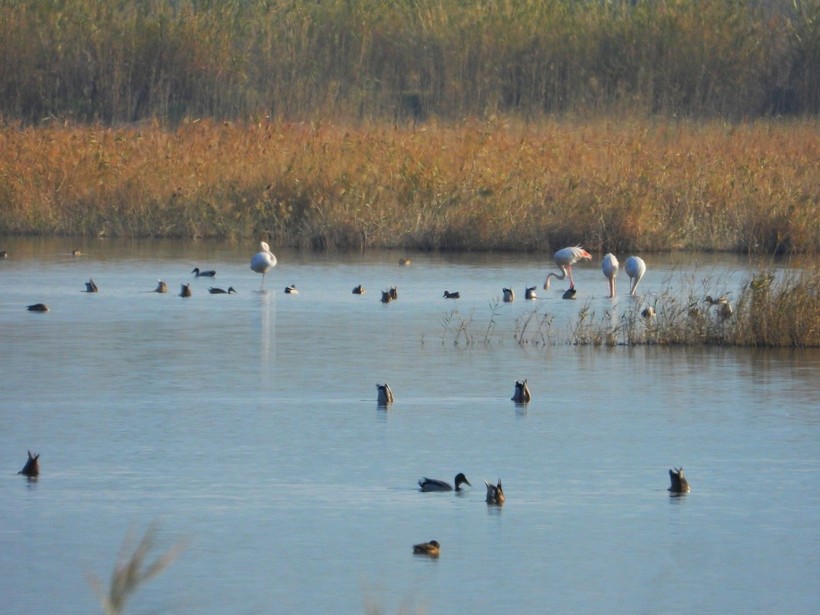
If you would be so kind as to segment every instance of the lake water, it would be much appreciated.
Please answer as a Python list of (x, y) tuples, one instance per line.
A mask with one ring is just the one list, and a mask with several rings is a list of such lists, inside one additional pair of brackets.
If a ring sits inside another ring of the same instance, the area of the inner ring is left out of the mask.
[[(275, 251), (280, 261), (259, 293), (260, 278), (247, 267), (256, 245), (209, 242), (86, 242), (12, 238), (0, 245), (12, 255), (0, 263), (0, 328), (4, 358), (0, 381), (0, 594), (4, 614), (100, 612), (88, 575), (108, 581), (124, 538), (158, 523), (156, 555), (182, 542), (185, 550), (168, 569), (139, 589), (129, 603), (128, 613), (815, 613), (820, 596), (820, 489), (820, 355), (817, 351), (544, 346), (516, 343), (515, 323), (534, 308), (522, 299), (492, 307), (504, 287), (539, 286), (537, 309), (553, 314), (555, 332), (567, 331), (582, 304), (601, 314), (613, 309), (597, 257), (575, 269), (579, 301), (561, 301), (564, 281), (540, 290), (552, 259), (546, 255), (414, 255), (411, 267), (398, 266), (399, 252), (323, 255)], [(748, 271), (749, 261), (731, 256), (649, 255), (639, 303), (693, 275), (705, 291), (737, 293)], [(461, 493), (419, 493), (416, 483), (422, 476), (451, 480), (463, 471), (473, 484)], [(442, 327), (454, 309), (457, 321), (469, 320), (474, 344), (458, 343)], [(683, 465), (693, 492), (670, 498), (668, 468)], [(29, 449), (41, 453), (42, 475), (35, 483), (17, 475)], [(501, 479), (508, 499), (502, 508), (486, 506), (484, 481)], [(514, 380), (527, 377), (534, 399), (524, 407), (511, 402)], [(433, 539), (442, 544), (436, 560), (412, 555), (412, 544)], [(396, 400), (388, 410), (377, 407), (375, 383), (389, 382)], [(614, 312), (634, 307), (622, 272)], [(397, 285), (400, 299), (384, 306), (378, 291)], [(218, 270), (215, 280), (191, 277), (194, 266)], [(236, 287), (236, 295), (209, 295), (207, 287)], [(91, 276), (101, 289), (96, 295), (80, 292)], [(29, 313), (26, 304), (48, 303), (47, 314)], [(168, 282), (169, 294), (151, 293), (159, 277)], [(182, 282), (191, 282), (193, 297), (177, 297)], [(442, 299), (444, 289), (462, 293), (458, 302)], [(356, 297), (350, 290), (361, 282), (368, 294)], [(282, 293), (293, 282), (299, 295)]]

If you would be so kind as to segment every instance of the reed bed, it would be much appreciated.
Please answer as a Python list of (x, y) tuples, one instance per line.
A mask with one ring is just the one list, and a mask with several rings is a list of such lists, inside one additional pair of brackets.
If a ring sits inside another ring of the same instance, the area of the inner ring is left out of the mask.
[(555, 120), (532, 124), (494, 117), (487, 121), (467, 120), (454, 124), (429, 123), (417, 129), (384, 125), (273, 122), (235, 123), (191, 119), (170, 130), (156, 123), (123, 127), (50, 124), (34, 127), (11, 122), (0, 126), (0, 234), (45, 234), (122, 237), (209, 237), (233, 239), (266, 237), (274, 245), (321, 249), (364, 249), (378, 247), (430, 250), (549, 250), (580, 243), (595, 251), (694, 249), (774, 254), (815, 253), (820, 243), (816, 162), (820, 157), (817, 120), (762, 121), (739, 124), (661, 120)]
[[(580, 306), (576, 317), (567, 325), (559, 328), (555, 324), (555, 315), (540, 307), (532, 308), (516, 317), (512, 338), (519, 344), (537, 347), (564, 345), (589, 346), (713, 346), (775, 348), (820, 348), (820, 269), (814, 268), (777, 274), (773, 271), (760, 271), (751, 275), (736, 298), (727, 297), (731, 310), (708, 302), (706, 296), (718, 297), (720, 284), (713, 280), (687, 277), (688, 292), (676, 295), (669, 291), (646, 297), (619, 315), (609, 309), (597, 315), (588, 302)], [(463, 318), (456, 310), (443, 316), (441, 342), (463, 347), (505, 343), (505, 334), (496, 330), (497, 310), (491, 306), (490, 324), (485, 328), (474, 312)], [(654, 311), (650, 317), (647, 307)]]

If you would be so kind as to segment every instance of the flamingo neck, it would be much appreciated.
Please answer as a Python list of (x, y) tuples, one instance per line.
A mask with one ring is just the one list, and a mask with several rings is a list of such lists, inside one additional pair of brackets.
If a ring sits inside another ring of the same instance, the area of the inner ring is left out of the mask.
[(550, 272), (547, 277), (544, 284), (544, 289), (547, 290), (549, 289), (550, 281), (551, 278), (554, 277), (559, 280), (564, 280), (567, 275), (567, 271), (565, 267), (561, 267), (561, 273)]

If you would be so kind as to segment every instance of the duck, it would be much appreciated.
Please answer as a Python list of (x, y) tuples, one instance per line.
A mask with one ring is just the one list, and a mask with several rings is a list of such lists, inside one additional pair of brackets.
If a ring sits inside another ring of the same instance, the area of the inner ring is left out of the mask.
[(525, 299), (528, 300), (533, 300), (537, 299), (536, 290), (536, 286), (531, 286), (533, 287), (526, 287), (525, 290)]
[(352, 293), (352, 294), (359, 295), (364, 295), (366, 291), (362, 284), (360, 284), (353, 288)]
[(229, 294), (237, 292), (232, 286), (225, 290), (221, 288), (211, 287), (208, 289), (210, 294)]
[(28, 458), (23, 468), (17, 473), (31, 479), (38, 477), (40, 472), (39, 458), (40, 454), (32, 454), (31, 451), (27, 451), (28, 455)]
[(46, 304), (40, 303), (29, 305), (27, 307), (27, 311), (38, 312), (48, 312), (49, 310)]
[(503, 301), (506, 302), (513, 302), (515, 297), (514, 291), (512, 289), (508, 288), (503, 288)]
[(382, 291), (382, 295), (381, 300), (382, 303), (390, 303), (393, 299), (393, 298), (389, 290), (387, 291)]
[(394, 286), (390, 288), (389, 293), (392, 300), (397, 300), (398, 298), (397, 288), (398, 287)]
[(157, 286), (154, 290), (153, 292), (159, 293), (163, 294), (168, 292), (168, 288), (166, 283), (162, 280), (158, 280), (158, 282)]
[(285, 294), (298, 294), (298, 290), (294, 284), (292, 284), (288, 286), (284, 289)]
[(417, 482), (422, 492), (428, 492), (461, 491), (461, 485), (464, 484), (471, 486), (471, 484), (463, 473), (458, 473), (454, 479), (455, 488), (447, 482), (441, 480), (424, 477)]
[(425, 543), (420, 543), (413, 546), (413, 554), (426, 555), (432, 557), (438, 557), (440, 554), (440, 545), (435, 539)]
[(493, 485), (485, 480), (485, 484), (487, 488), (486, 499), (486, 503), (492, 505), (503, 505), (505, 498), (500, 479), (498, 479), (497, 485)]
[(668, 490), (673, 494), (682, 494), (690, 492), (690, 487), (686, 478), (682, 467), (678, 468), (669, 469), (669, 473), (671, 481), (671, 485)]
[(398, 262), (400, 266), (408, 266), (412, 264), (412, 260), (410, 258), (406, 257), (401, 257)]
[(391, 389), (387, 383), (382, 384), (376, 384), (377, 392), (377, 400), (379, 405), (383, 405), (392, 404), (394, 400), (393, 394)]
[(643, 310), (641, 312), (641, 316), (645, 319), (649, 320), (653, 319), (656, 315), (656, 309), (652, 306), (648, 306)]
[(83, 254), (81, 250), (79, 249), (73, 249), (72, 252), (72, 256), (76, 257), (78, 256), (82, 256)]
[(8, 258), (9, 254), (8, 254), (7, 250), (0, 250), (0, 259), (4, 259)]
[(727, 296), (725, 295), (715, 298), (707, 295), (704, 301), (708, 303), (712, 306), (718, 306), (718, 315), (725, 320), (731, 317), (734, 312)]
[(183, 284), (181, 287), (180, 297), (191, 297), (192, 293), (190, 288), (190, 284)]
[(531, 401), (531, 394), (527, 384), (527, 380), (525, 379), (522, 381), (515, 381), (515, 388), (513, 397), (511, 398), (513, 402), (520, 403), (526, 403)]
[(443, 296), (444, 298), (449, 299), (459, 299), (460, 297), (460, 292), (456, 291), (452, 292), (445, 290)]
[(84, 292), (91, 293), (96, 293), (98, 292), (98, 288), (96, 284), (93, 280), (94, 279), (90, 279), (89, 281), (85, 283), (86, 289)]
[(569, 300), (575, 300), (576, 298), (577, 290), (573, 287), (571, 287), (565, 291), (562, 296), (562, 299)]
[(192, 272), (198, 277), (215, 277), (217, 271), (213, 270), (200, 271), (199, 267), (195, 267)]

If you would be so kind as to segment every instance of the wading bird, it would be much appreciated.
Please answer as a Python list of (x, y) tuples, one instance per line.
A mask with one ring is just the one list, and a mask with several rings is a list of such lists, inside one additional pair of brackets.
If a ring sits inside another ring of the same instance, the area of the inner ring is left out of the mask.
[(554, 261), (561, 271), (561, 273), (550, 272), (547, 276), (544, 285), (544, 290), (549, 290), (550, 281), (552, 277), (562, 280), (569, 276), (570, 282), (570, 289), (574, 289), (574, 281), (572, 273), (572, 265), (583, 259), (590, 260), (591, 256), (588, 252), (579, 246), (569, 247), (557, 251), (554, 255)]
[(615, 283), (617, 275), (619, 271), (619, 263), (616, 257), (612, 253), (608, 253), (603, 257), (602, 264), (602, 269), (604, 276), (608, 279), (609, 285), (609, 297), (613, 299), (616, 295)]
[(638, 284), (646, 272), (646, 266), (644, 260), (636, 256), (630, 256), (625, 262), (624, 269), (630, 279), (630, 295), (635, 296)]
[(265, 274), (277, 264), (277, 260), (273, 253), (270, 250), (269, 245), (265, 242), (260, 242), (260, 251), (253, 256), (251, 260), (250, 267), (254, 272), (262, 274), (262, 283), (260, 286), (260, 291), (263, 287), (265, 279)]
[(455, 488), (447, 482), (441, 480), (424, 477), (418, 481), (421, 492), (428, 492), (461, 491), (461, 485), (464, 484), (471, 486), (471, 484), (463, 473), (460, 473), (455, 476), (454, 481)]

